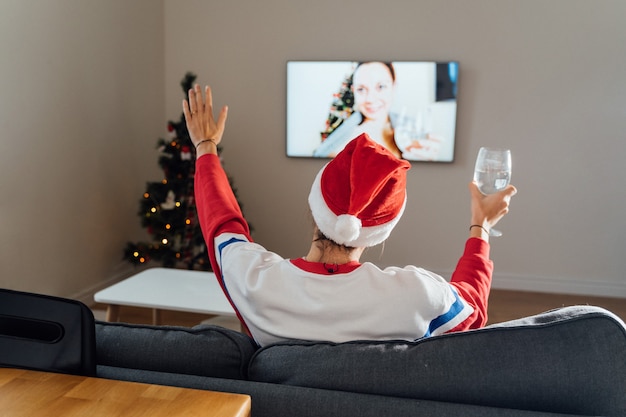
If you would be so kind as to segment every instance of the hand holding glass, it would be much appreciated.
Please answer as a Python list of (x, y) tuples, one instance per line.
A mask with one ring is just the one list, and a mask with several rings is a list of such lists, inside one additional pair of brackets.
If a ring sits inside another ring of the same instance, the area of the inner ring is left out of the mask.
[[(505, 188), (509, 185), (511, 176), (511, 152), (507, 149), (498, 149), (481, 147), (478, 154), (475, 165), (474, 178), (480, 191), (486, 195), (495, 193)], [(490, 230), (490, 236), (502, 236), (502, 232), (492, 228)]]

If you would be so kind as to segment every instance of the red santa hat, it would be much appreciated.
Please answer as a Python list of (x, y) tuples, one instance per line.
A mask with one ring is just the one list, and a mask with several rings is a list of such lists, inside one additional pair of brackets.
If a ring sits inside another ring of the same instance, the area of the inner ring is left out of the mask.
[(313, 183), (308, 200), (316, 225), (325, 236), (339, 244), (352, 247), (369, 247), (381, 243), (387, 238), (402, 215), (406, 204), (406, 171), (411, 168), (408, 162), (398, 158), (381, 145), (371, 140), (367, 134), (363, 133), (348, 143), (345, 148), (318, 173)]

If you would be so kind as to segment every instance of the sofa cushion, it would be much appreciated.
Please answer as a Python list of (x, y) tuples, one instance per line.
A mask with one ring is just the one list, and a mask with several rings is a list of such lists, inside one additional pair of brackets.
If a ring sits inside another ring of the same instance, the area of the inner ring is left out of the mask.
[(238, 332), (217, 326), (201, 325), (191, 328), (175, 326), (157, 326), (116, 323), (96, 322), (96, 350), (98, 365), (103, 365), (121, 368), (130, 368), (173, 373), (236, 379), (245, 379), (247, 366), (257, 347), (250, 337)]
[(377, 395), (354, 393), (258, 382), (166, 373), (151, 371), (116, 368), (98, 365), (98, 376), (104, 378), (206, 390), (250, 395), (252, 399), (251, 412), (252, 417), (343, 417), (347, 416), (370, 417), (392, 416), (397, 417), (571, 417), (571, 415), (548, 413), (541, 413), (519, 410), (420, 400)]
[(467, 332), (454, 333), (413, 342), (399, 341), (361, 341), (342, 343), (310, 342), (284, 342), (261, 348), (253, 357), (248, 373), (251, 380), (327, 389), (432, 400), (550, 412), (580, 414), (626, 415), (626, 330), (622, 321), (610, 312), (596, 307), (582, 306), (565, 308), (522, 319)]

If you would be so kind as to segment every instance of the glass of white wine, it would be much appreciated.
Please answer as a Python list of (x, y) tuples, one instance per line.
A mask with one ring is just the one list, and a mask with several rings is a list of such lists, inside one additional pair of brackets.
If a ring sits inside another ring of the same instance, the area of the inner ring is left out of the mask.
[[(509, 185), (511, 176), (511, 153), (509, 149), (501, 149), (481, 147), (477, 156), (474, 173), (474, 180), (477, 184), (480, 191), (486, 195), (495, 193), (505, 188)], [(490, 236), (503, 236), (501, 231), (491, 228), (489, 232)]]

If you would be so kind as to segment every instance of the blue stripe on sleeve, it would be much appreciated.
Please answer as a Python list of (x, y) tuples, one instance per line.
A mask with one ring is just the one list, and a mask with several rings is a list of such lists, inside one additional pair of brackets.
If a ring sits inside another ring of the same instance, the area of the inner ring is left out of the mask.
[(465, 307), (463, 300), (462, 300), (454, 289), (451, 289), (455, 297), (455, 301), (447, 312), (439, 316), (431, 321), (428, 329), (426, 333), (423, 337), (427, 337), (431, 336), (434, 331), (450, 321), (456, 317)]
[(221, 276), (220, 278), (223, 282), (223, 276), (222, 253), (223, 251), (228, 245), (239, 242), (248, 242), (245, 240), (240, 238), (236, 238), (234, 237), (230, 239), (226, 241), (225, 241), (218, 245), (218, 250), (219, 258), (218, 262), (220, 267)]
[(220, 264), (221, 262), (222, 252), (225, 247), (233, 243), (240, 242), (246, 242), (246, 240), (238, 238), (233, 237), (227, 241), (223, 242), (218, 246), (218, 250), (220, 259)]
[(223, 268), (222, 261), (222, 252), (228, 245), (239, 242), (247, 242), (246, 240), (238, 238), (233, 237), (227, 241), (225, 241), (218, 245), (218, 249), (219, 257), (218, 261), (220, 270), (220, 275), (216, 277), (222, 282), (225, 294), (232, 304), (232, 300), (227, 288), (225, 284)]

